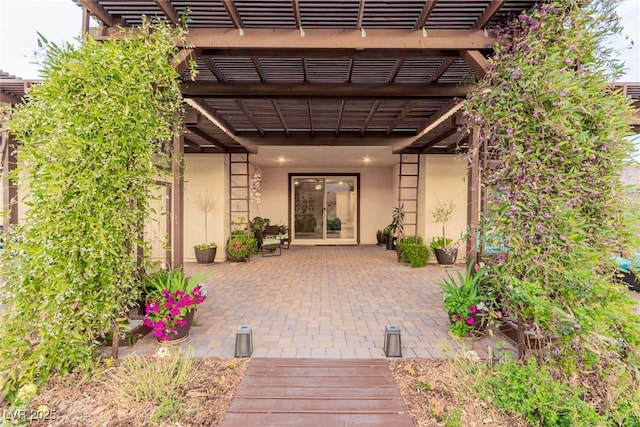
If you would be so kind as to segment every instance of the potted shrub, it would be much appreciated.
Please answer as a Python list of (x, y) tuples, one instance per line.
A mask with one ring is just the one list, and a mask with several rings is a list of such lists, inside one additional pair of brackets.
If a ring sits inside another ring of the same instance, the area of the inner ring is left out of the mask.
[(442, 237), (434, 237), (429, 244), (435, 254), (438, 264), (447, 265), (453, 265), (457, 258), (459, 243), (447, 238), (445, 234), (445, 225), (450, 220), (455, 208), (455, 204), (451, 201), (439, 204), (432, 212), (433, 221), (442, 225)]
[(204, 228), (205, 242), (194, 246), (195, 256), (198, 263), (214, 263), (217, 248), (215, 242), (208, 242), (208, 214), (215, 207), (215, 202), (208, 193), (203, 196), (201, 195), (194, 199), (194, 203), (204, 214)]
[(384, 230), (382, 229), (378, 229), (376, 233), (377, 245), (380, 246), (386, 243), (385, 237)]
[(254, 237), (248, 236), (245, 232), (242, 231), (238, 232), (233, 232), (227, 243), (227, 248), (228, 260), (231, 262), (246, 262), (250, 257), (252, 255), (257, 253), (257, 241)]
[(204, 243), (194, 246), (195, 254), (197, 262), (203, 264), (212, 263), (214, 262), (217, 249), (216, 242), (211, 242), (209, 243)]
[(176, 341), (188, 337), (190, 328), (197, 306), (207, 298), (200, 282), (203, 276), (186, 277), (182, 270), (170, 270), (168, 271), (161, 271), (151, 274), (147, 278), (148, 283), (152, 286), (153, 290), (147, 299), (143, 324), (152, 328), (152, 334), (160, 341)]
[(450, 330), (453, 335), (458, 336), (467, 336), (482, 329), (485, 325), (488, 313), (488, 309), (484, 303), (480, 290), (480, 284), (486, 274), (486, 267), (479, 268), (474, 272), (473, 265), (470, 263), (464, 276), (459, 271), (455, 279), (451, 274), (447, 273), (447, 277), (438, 283), (444, 294), (444, 307), (449, 317), (451, 324)]
[(414, 237), (410, 236), (411, 237), (406, 237), (401, 240), (399, 246), (399, 254), (401, 260), (409, 264), (413, 268), (426, 266), (429, 258), (429, 248), (424, 245), (422, 237), (418, 236)]

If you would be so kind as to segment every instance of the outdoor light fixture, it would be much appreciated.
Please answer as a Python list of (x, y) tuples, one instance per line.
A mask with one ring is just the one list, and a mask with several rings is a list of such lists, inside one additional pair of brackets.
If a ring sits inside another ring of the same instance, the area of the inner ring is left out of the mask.
[(250, 357), (253, 351), (252, 332), (250, 325), (240, 325), (238, 329), (236, 334), (235, 353), (235, 357)]
[(386, 357), (402, 357), (401, 342), (401, 334), (399, 326), (386, 325), (385, 327), (384, 350)]

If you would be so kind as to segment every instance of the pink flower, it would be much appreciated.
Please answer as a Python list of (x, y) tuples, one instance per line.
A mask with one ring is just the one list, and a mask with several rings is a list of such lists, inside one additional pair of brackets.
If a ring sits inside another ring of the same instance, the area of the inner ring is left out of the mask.
[(469, 317), (466, 319), (466, 323), (469, 325), (471, 325), (475, 322), (474, 321), (473, 317)]
[(471, 314), (475, 314), (477, 311), (477, 307), (474, 305), (473, 305), (469, 307), (469, 311)]
[(457, 314), (455, 317), (456, 322), (457, 321), (461, 321), (462, 319), (462, 317), (461, 316)]
[(179, 307), (175, 307), (170, 310), (170, 314), (173, 316), (178, 316), (180, 313), (180, 309)]

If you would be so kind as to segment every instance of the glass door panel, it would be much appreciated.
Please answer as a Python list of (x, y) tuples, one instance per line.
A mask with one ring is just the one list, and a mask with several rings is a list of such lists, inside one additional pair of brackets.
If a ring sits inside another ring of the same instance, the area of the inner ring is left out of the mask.
[(294, 179), (294, 240), (324, 240), (325, 218), (324, 212), (325, 206), (324, 198), (325, 194), (325, 180), (321, 178), (298, 177)]
[(355, 209), (355, 179), (350, 177), (326, 178), (326, 199), (327, 203), (326, 216), (326, 239), (355, 239), (354, 215)]
[(357, 180), (355, 176), (292, 176), (293, 199), (292, 208), (293, 217), (292, 232), (293, 241), (304, 242), (310, 244), (352, 244), (356, 242), (357, 218)]

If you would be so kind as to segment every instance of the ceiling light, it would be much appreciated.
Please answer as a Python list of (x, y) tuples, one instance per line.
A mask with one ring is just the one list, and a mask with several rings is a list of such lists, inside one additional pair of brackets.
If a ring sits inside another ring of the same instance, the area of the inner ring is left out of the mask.
[(369, 163), (371, 160), (372, 159), (368, 156), (366, 156), (362, 159), (365, 163)]
[(277, 160), (279, 163), (283, 163), (287, 160), (283, 157), (285, 156), (279, 156), (277, 159)]

